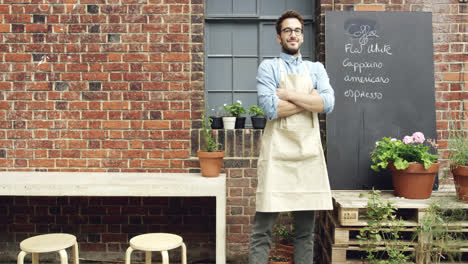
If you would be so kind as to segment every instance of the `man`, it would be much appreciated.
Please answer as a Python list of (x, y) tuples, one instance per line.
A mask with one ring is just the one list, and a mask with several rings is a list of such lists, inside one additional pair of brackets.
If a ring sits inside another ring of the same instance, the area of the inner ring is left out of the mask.
[(250, 264), (266, 264), (271, 246), (271, 237), (272, 229), (279, 212), (292, 211), (294, 219), (294, 259), (296, 264), (313, 263), (314, 210), (332, 210), (332, 205), (330, 187), (320, 138), (318, 112), (330, 113), (334, 106), (334, 93), (323, 65), (318, 62), (303, 61), (300, 51), (303, 40), (303, 18), (297, 11), (288, 10), (276, 21), (277, 40), (283, 49), (279, 58), (263, 61), (258, 69), (257, 84), (259, 103), (270, 119), (265, 127), (258, 164), (258, 184), (256, 198), (256, 215), (250, 243)]

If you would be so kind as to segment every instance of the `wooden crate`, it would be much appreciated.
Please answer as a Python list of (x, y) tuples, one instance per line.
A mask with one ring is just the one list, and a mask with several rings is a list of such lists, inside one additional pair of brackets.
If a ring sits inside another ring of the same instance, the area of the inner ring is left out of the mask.
[[(431, 203), (437, 201), (443, 204), (447, 208), (468, 210), (468, 203), (459, 202), (456, 198), (455, 193), (451, 192), (440, 192), (434, 191), (430, 199), (407, 199), (394, 196), (393, 191), (382, 191), (381, 194), (382, 199), (392, 201), (398, 209), (397, 216), (402, 218), (403, 220), (411, 222), (416, 226)], [(334, 212), (337, 217), (339, 224), (343, 226), (363, 226), (367, 225), (367, 220), (361, 217), (366, 213), (366, 208), (368, 200), (367, 197), (361, 197), (362, 193), (367, 195), (368, 191), (332, 191), (333, 199), (335, 208)], [(468, 227), (468, 221), (466, 221), (465, 226)]]
[[(357, 237), (361, 228), (367, 225), (367, 220), (361, 217), (366, 214), (367, 198), (360, 197), (360, 193), (366, 193), (369, 191), (333, 191), (334, 207), (334, 211), (321, 211), (317, 218), (316, 245), (316, 255), (317, 263), (363, 263), (366, 254)], [(426, 210), (433, 201), (442, 201), (444, 208), (460, 208), (463, 210), (468, 210), (468, 204), (461, 203), (456, 201), (454, 193), (434, 193), (432, 199), (420, 200), (412, 200), (395, 197), (391, 192), (382, 192), (382, 199), (394, 201), (397, 208), (397, 213), (398, 217), (404, 220), (402, 230), (402, 243), (408, 247), (407, 251), (410, 255), (420, 242), (414, 238), (417, 234), (417, 229), (418, 223), (422, 218)], [(455, 232), (461, 232), (466, 233), (467, 241), (459, 249), (463, 255), (462, 262), (456, 263), (468, 263), (468, 218), (464, 221), (460, 221), (453, 225), (457, 227)], [(376, 250), (386, 250), (382, 246)]]

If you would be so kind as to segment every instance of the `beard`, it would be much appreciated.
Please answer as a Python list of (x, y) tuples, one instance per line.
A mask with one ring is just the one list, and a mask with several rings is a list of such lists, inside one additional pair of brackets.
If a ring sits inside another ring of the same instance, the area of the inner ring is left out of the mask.
[(301, 46), (301, 43), (297, 42), (298, 44), (297, 48), (292, 48), (288, 47), (287, 42), (286, 40), (281, 40), (281, 44), (283, 52), (290, 55), (294, 55), (298, 54)]

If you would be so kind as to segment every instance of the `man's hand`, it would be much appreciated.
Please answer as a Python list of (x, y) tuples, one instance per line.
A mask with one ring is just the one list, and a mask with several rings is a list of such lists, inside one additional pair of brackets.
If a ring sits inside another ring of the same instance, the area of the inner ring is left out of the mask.
[(276, 94), (280, 100), (289, 101), (289, 99), (288, 90), (283, 88), (280, 88), (276, 89)]

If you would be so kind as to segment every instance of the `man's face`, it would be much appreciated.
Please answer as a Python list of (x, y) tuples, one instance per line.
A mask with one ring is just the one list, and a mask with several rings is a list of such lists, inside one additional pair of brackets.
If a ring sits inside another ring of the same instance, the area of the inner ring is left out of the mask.
[[(277, 35), (277, 39), (278, 43), (282, 46), (282, 50), (283, 52), (294, 56), (299, 55), (301, 46), (303, 42), (303, 33), (296, 33), (293, 31), (299, 29), (302, 31), (302, 26), (299, 20), (295, 18), (288, 18), (282, 21), (282, 30), (280, 35)], [(284, 31), (286, 28), (286, 31), (291, 30), (290, 34)]]

